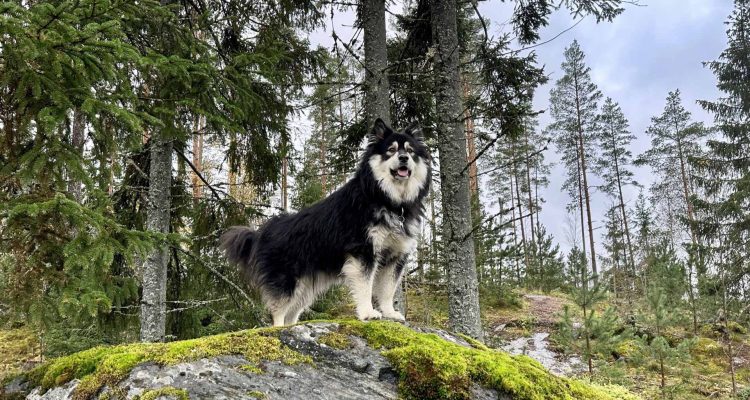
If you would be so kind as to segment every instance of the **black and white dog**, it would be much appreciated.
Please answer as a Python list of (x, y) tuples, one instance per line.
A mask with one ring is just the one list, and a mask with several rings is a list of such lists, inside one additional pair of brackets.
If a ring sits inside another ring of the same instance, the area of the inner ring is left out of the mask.
[[(357, 317), (362, 320), (385, 318), (404, 320), (404, 316), (393, 308), (393, 297), (408, 256), (415, 248), (420, 220), (423, 214), (423, 201), (428, 193), (431, 179), (431, 157), (418, 129), (410, 128), (396, 133), (378, 118), (371, 131), (369, 141), (356, 173), (344, 186), (316, 204), (295, 214), (275, 216), (255, 231), (247, 227), (233, 227), (221, 237), (221, 245), (230, 261), (239, 265), (250, 284), (259, 290), (264, 303), (271, 312), (274, 326), (296, 323), (301, 313), (320, 295), (336, 283), (343, 282), (350, 290), (356, 304)], [(373, 296), (378, 305), (379, 312), (373, 306)]]

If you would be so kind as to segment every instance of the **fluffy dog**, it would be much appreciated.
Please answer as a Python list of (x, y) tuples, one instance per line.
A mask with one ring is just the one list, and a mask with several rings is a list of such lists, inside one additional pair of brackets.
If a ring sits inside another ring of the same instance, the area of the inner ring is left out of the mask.
[[(246, 227), (233, 227), (222, 236), (221, 245), (230, 261), (239, 265), (247, 282), (259, 291), (264, 303), (271, 313), (274, 326), (296, 323), (301, 313), (334, 284), (343, 282), (350, 290), (356, 305), (356, 316), (362, 320), (386, 318), (404, 321), (404, 316), (393, 308), (393, 297), (409, 254), (414, 251), (420, 222), (423, 215), (423, 201), (429, 192), (431, 176), (431, 157), (418, 129), (412, 127), (396, 133), (379, 118), (373, 126), (366, 149), (353, 178), (325, 199), (295, 214), (283, 214), (270, 219), (256, 231)], [(379, 311), (373, 307), (373, 298), (377, 303)]]

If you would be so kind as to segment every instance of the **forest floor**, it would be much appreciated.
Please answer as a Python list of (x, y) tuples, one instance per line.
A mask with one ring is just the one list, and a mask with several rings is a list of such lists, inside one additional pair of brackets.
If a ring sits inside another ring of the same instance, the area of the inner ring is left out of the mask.
[[(639, 394), (645, 399), (731, 399), (731, 377), (725, 343), (713, 325), (704, 325), (698, 337), (693, 337), (694, 343), (683, 361), (671, 366), (667, 380), (667, 389), (661, 393), (658, 370), (654, 362), (638, 356), (636, 339), (629, 339), (622, 343), (610, 360), (596, 360), (594, 381), (622, 385)], [(563, 294), (520, 293), (520, 306), (488, 307), (483, 308), (487, 344), (514, 354), (524, 354), (537, 360), (553, 373), (563, 376), (587, 377), (587, 369), (584, 361), (577, 354), (566, 354), (555, 340), (564, 306), (568, 305), (574, 310), (572, 302)], [(733, 333), (733, 345), (735, 374), (738, 390), (742, 393), (744, 388), (750, 388), (750, 336), (743, 329)], [(676, 330), (669, 333), (670, 345), (689, 338), (691, 334), (682, 330)], [(745, 393), (737, 397), (743, 400), (749, 399), (750, 389), (745, 389)]]

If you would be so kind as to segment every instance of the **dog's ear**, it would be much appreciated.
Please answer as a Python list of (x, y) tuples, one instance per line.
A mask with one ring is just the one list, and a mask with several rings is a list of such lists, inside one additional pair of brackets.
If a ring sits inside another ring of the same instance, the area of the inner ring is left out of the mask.
[(411, 136), (418, 140), (423, 140), (423, 133), (421, 128), (415, 123), (406, 128), (405, 131), (406, 134)]
[(390, 134), (391, 130), (385, 123), (381, 118), (377, 118), (370, 133), (374, 141), (378, 141), (382, 140)]

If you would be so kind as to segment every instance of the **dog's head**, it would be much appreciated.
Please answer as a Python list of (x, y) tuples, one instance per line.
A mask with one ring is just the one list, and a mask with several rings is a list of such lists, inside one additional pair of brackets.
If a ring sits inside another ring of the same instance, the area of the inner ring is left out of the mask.
[(374, 177), (382, 191), (396, 204), (414, 203), (426, 195), (429, 189), (431, 166), (431, 158), (428, 149), (421, 138), (421, 130), (415, 126), (396, 132), (386, 125), (381, 119), (377, 119), (370, 134), (370, 140), (365, 156), (365, 160), (372, 171)]

